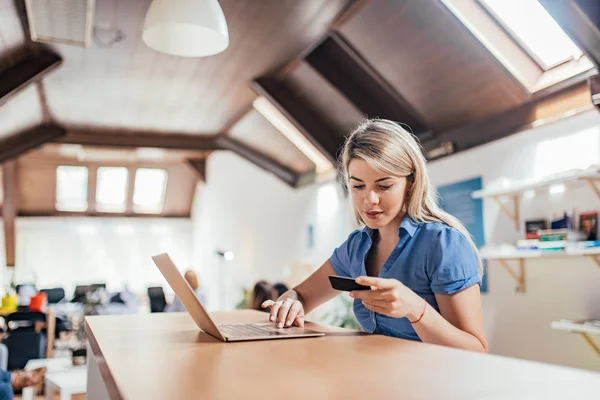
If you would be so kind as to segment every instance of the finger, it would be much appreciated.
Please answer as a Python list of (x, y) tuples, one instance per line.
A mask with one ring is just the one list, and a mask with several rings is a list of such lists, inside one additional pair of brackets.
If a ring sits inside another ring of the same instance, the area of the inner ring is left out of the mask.
[(397, 304), (390, 300), (362, 300), (363, 304), (367, 304), (378, 307), (390, 309), (395, 307), (394, 306)]
[(296, 318), (294, 322), (295, 325), (299, 327), (304, 327), (304, 315), (299, 314)]
[(389, 311), (390, 310), (386, 307), (384, 307), (370, 303), (366, 302), (363, 302), (366, 308), (372, 311), (383, 314), (387, 314)]
[(370, 286), (379, 289), (390, 289), (396, 287), (400, 283), (398, 280), (394, 279), (379, 278), (375, 277), (361, 276), (355, 279), (356, 283), (367, 286)]
[(277, 325), (278, 329), (283, 327), (287, 317), (289, 310), (293, 303), (293, 300), (289, 299), (286, 299), (280, 308), (277, 317)]
[(286, 318), (285, 326), (291, 326), (292, 324), (295, 320), (302, 308), (302, 305), (298, 302), (294, 302), (290, 308)]
[(270, 316), (268, 321), (275, 322), (280, 308), (282, 304), (282, 302), (278, 301), (276, 303), (275, 301), (272, 307), (271, 308)]
[(261, 304), (261, 308), (268, 308), (273, 306), (274, 305), (274, 301), (272, 300), (266, 300)]
[(364, 290), (362, 291), (354, 291), (350, 292), (350, 297), (359, 299), (364, 300), (392, 300), (392, 292), (388, 290)]

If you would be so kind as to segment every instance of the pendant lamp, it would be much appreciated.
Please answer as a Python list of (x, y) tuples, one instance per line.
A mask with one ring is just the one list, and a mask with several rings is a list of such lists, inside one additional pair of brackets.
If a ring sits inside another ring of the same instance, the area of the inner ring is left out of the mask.
[(172, 55), (184, 57), (203, 57), (217, 54), (225, 50), (229, 44), (229, 38), (227, 25), (223, 11), (217, 0), (154, 0), (148, 9), (145, 19), (142, 38), (146, 45), (158, 51)]

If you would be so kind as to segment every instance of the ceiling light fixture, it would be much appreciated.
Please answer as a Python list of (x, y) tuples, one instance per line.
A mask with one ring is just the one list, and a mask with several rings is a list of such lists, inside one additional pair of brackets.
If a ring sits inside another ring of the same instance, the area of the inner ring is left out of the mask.
[(186, 57), (201, 57), (217, 54), (225, 50), (229, 44), (229, 37), (227, 23), (222, 9), (217, 0), (154, 0), (150, 6), (145, 18), (142, 39), (146, 45), (158, 51), (177, 56)]
[(291, 142), (308, 158), (315, 164), (318, 175), (325, 174), (333, 170), (333, 164), (276, 108), (267, 98), (261, 96), (255, 99), (252, 106)]

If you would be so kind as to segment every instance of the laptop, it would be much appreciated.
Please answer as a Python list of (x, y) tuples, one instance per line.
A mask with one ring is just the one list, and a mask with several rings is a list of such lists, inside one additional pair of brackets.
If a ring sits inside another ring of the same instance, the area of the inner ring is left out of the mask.
[(314, 337), (323, 336), (326, 334), (312, 330), (298, 327), (278, 328), (272, 323), (238, 324), (217, 325), (213, 321), (208, 313), (197, 298), (193, 290), (178, 269), (167, 253), (158, 255), (151, 257), (198, 327), (208, 334), (222, 341), (228, 342), (241, 341)]

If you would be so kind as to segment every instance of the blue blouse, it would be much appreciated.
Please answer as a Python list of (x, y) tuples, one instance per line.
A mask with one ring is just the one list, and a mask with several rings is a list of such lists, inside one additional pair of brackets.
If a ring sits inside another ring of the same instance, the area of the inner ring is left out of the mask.
[[(401, 223), (399, 230), (399, 241), (380, 271), (378, 277), (397, 279), (424, 299), (439, 312), (435, 294), (452, 294), (482, 282), (479, 274), (477, 256), (464, 235), (455, 229), (438, 222), (419, 223), (407, 216)], [(366, 228), (354, 231), (342, 245), (336, 249), (330, 259), (331, 264), (338, 275), (353, 278), (367, 275), (365, 261), (372, 244), (373, 230)], [(421, 341), (407, 318), (393, 318), (368, 310), (359, 299), (355, 299), (353, 307), (356, 318), (366, 332), (379, 333), (389, 336)]]

